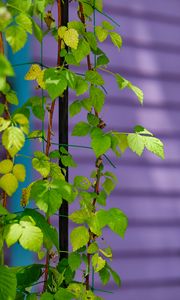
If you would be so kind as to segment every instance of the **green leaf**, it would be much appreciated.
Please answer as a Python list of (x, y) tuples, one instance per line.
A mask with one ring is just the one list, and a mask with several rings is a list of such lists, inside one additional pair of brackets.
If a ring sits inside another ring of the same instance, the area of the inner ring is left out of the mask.
[(83, 94), (87, 91), (89, 87), (87, 81), (82, 78), (78, 76), (76, 82), (75, 91), (76, 89), (76, 95), (79, 96)]
[(10, 103), (14, 105), (18, 105), (19, 102), (15, 91), (11, 90), (6, 94), (6, 100)]
[(3, 145), (12, 157), (14, 157), (19, 150), (23, 147), (25, 140), (24, 134), (23, 133), (21, 129), (13, 126), (10, 126), (12, 127), (8, 127), (3, 133), (2, 138), (2, 143)]
[(63, 39), (66, 45), (72, 48), (73, 49), (77, 49), (79, 40), (79, 36), (77, 30), (73, 28), (69, 28), (71, 29), (66, 30), (64, 34)]
[(8, 210), (4, 207), (3, 207), (1, 203), (0, 204), (0, 213), (1, 217), (3, 215), (8, 215), (9, 214)]
[(94, 269), (95, 272), (99, 272), (102, 268), (103, 269), (106, 263), (106, 261), (99, 256), (97, 252), (96, 255), (95, 253), (92, 257), (92, 265)]
[(72, 131), (72, 136), (84, 136), (88, 135), (89, 131), (90, 133), (91, 126), (89, 124), (82, 121), (82, 122), (77, 123), (74, 127)]
[(61, 96), (66, 89), (67, 87), (67, 81), (65, 77), (61, 74), (61, 72), (53, 68), (48, 68), (50, 69), (45, 70), (44, 75), (45, 84), (50, 97), (51, 97), (52, 101), (53, 100), (59, 96)]
[(66, 167), (76, 167), (77, 165), (70, 154), (66, 155), (61, 156), (61, 160), (62, 164)]
[(38, 207), (40, 209), (49, 215), (49, 216), (54, 214), (60, 207), (62, 203), (62, 196), (60, 192), (60, 187), (61, 181), (55, 179), (50, 182), (46, 180), (40, 180), (36, 182), (32, 185), (31, 192), (31, 199), (33, 199)]
[(82, 105), (81, 107), (81, 102), (78, 100), (74, 101), (69, 107), (70, 115), (70, 117), (72, 117), (80, 113), (81, 111)]
[(88, 178), (83, 176), (75, 176), (74, 181), (74, 186), (79, 189), (86, 190), (88, 190), (91, 186), (92, 185)]
[(89, 55), (91, 50), (89, 44), (86, 40), (82, 38), (81, 40), (80, 38), (77, 49), (72, 49), (72, 53), (74, 56), (77, 62), (79, 63), (88, 55)]
[(3, 115), (4, 111), (4, 106), (1, 102), (0, 104), (0, 116)]
[(95, 0), (95, 8), (101, 12), (102, 12), (103, 8), (103, 0)]
[(126, 134), (116, 133), (115, 134), (116, 138), (117, 136), (118, 141), (118, 145), (121, 152), (124, 153), (129, 146), (128, 143), (127, 136)]
[(6, 174), (12, 171), (13, 167), (13, 163), (10, 159), (6, 159), (0, 162), (0, 173), (2, 174)]
[(85, 209), (80, 209), (82, 210), (77, 210), (72, 213), (69, 217), (69, 219), (75, 223), (80, 224), (84, 223), (88, 220), (89, 216), (87, 210)]
[(89, 70), (87, 71), (86, 71), (85, 75), (85, 79), (91, 83), (92, 84), (98, 85), (102, 85), (104, 84), (104, 80), (103, 78), (97, 71), (93, 70)]
[(48, 247), (48, 249), (52, 248), (52, 245), (56, 245), (55, 246), (58, 251), (59, 247), (58, 234), (56, 229), (50, 224), (47, 221), (42, 214), (41, 214), (33, 209), (25, 209), (22, 215), (23, 216), (31, 216), (35, 222), (37, 226), (41, 229), (43, 233), (43, 237)]
[(107, 30), (113, 30), (115, 27), (109, 22), (105, 20), (106, 21), (102, 21), (102, 26)]
[(108, 266), (108, 268), (115, 283), (119, 286), (121, 285), (121, 280), (118, 274), (117, 275), (117, 271), (116, 273), (112, 268)]
[(89, 240), (89, 233), (87, 228), (83, 226), (80, 226), (72, 230), (71, 235), (70, 233), (70, 238), (73, 250), (74, 251), (78, 250), (79, 249), (87, 244)]
[(73, 252), (69, 254), (68, 261), (70, 267), (72, 271), (75, 271), (80, 267), (81, 263), (81, 256), (80, 254), (76, 252)]
[(55, 300), (64, 299), (69, 300), (74, 299), (74, 294), (71, 293), (71, 292), (64, 288), (59, 288), (59, 289), (54, 296), (54, 298)]
[(29, 294), (26, 299), (27, 300), (38, 300), (37, 296), (34, 292), (33, 294)]
[(8, 4), (7, 5), (8, 9), (14, 13), (15, 14), (20, 11), (22, 11), (27, 12), (30, 8), (32, 4), (32, 0), (23, 0), (23, 2), (19, 2), (19, 0), (8, 0)]
[(41, 29), (37, 23), (35, 22), (33, 18), (31, 19), (33, 27), (33, 32), (37, 40), (41, 43), (43, 39), (43, 33)]
[(10, 123), (10, 121), (5, 119), (2, 117), (0, 117), (0, 132), (4, 131), (5, 129), (9, 127)]
[(112, 258), (112, 249), (109, 247), (103, 249), (99, 249), (99, 253), (100, 251), (104, 256), (108, 258)]
[(126, 216), (122, 211), (117, 208), (112, 208), (108, 210), (108, 225), (112, 231), (119, 235), (120, 237), (124, 238), (125, 233), (128, 225), (128, 220)]
[(98, 252), (99, 247), (98, 249), (98, 246), (96, 242), (91, 243), (88, 247), (87, 252), (87, 253), (92, 254), (94, 254), (97, 250)]
[(102, 65), (106, 65), (110, 62), (109, 61), (108, 57), (104, 54), (103, 54), (99, 56), (98, 55), (96, 65), (97, 67)]
[(16, 23), (21, 26), (24, 30), (31, 34), (32, 34), (32, 22), (30, 18), (29, 18), (27, 14), (22, 13), (18, 15), (15, 20), (16, 20)]
[(113, 190), (114, 190), (115, 186), (115, 185), (114, 181), (108, 178), (107, 177), (102, 185), (104, 189), (104, 190), (108, 196), (109, 195), (110, 195)]
[(162, 159), (164, 159), (164, 147), (162, 141), (154, 137), (149, 137), (143, 136), (144, 144), (145, 146), (148, 150), (156, 155)]
[(9, 195), (7, 196), (12, 196), (15, 191), (17, 190), (18, 186), (18, 182), (16, 178), (13, 174), (9, 173), (4, 175), (0, 178), (0, 188), (1, 188)]
[(79, 34), (84, 34), (85, 32), (85, 27), (83, 23), (79, 21), (70, 21), (72, 22), (68, 22), (68, 24), (67, 24), (69, 29), (72, 28), (73, 28), (77, 31), (78, 31)]
[(99, 276), (103, 285), (107, 285), (108, 281), (109, 283), (110, 277), (110, 273), (107, 267), (105, 266), (104, 268), (99, 271)]
[(29, 124), (29, 120), (28, 119), (25, 115), (20, 113), (16, 113), (13, 117), (13, 121), (16, 123), (18, 123), (18, 124), (23, 126), (24, 125), (28, 125)]
[(134, 132), (140, 134), (144, 135), (153, 136), (153, 134), (148, 130), (142, 126), (140, 125), (136, 125), (134, 128)]
[(10, 76), (14, 76), (14, 72), (12, 67), (9, 61), (8, 60), (4, 55), (0, 54), (0, 77)]
[(6, 39), (9, 44), (14, 52), (16, 52), (23, 48), (27, 40), (27, 35), (25, 31), (21, 26), (13, 25), (9, 27), (8, 27), (5, 32)]
[(16, 290), (17, 282), (15, 274), (13, 274), (9, 268), (5, 266), (0, 266), (0, 290), (1, 300), (14, 300), (16, 296)]
[(96, 200), (98, 204), (105, 206), (106, 204), (107, 195), (106, 194), (104, 191), (101, 191), (97, 196)]
[(76, 83), (77, 77), (75, 73), (70, 71), (71, 70), (66, 69), (63, 74), (65, 74), (65, 78), (66, 78), (68, 83), (68, 87), (69, 87), (74, 90), (76, 89)]
[(102, 90), (96, 87), (92, 86), (90, 88), (90, 98), (92, 102), (92, 104), (94, 107), (96, 111), (100, 113), (102, 109), (104, 104), (105, 96)]
[(17, 288), (20, 289), (24, 289), (31, 286), (34, 283), (38, 281), (42, 274), (42, 271), (43, 265), (35, 264), (30, 265), (17, 267), (13, 267), (12, 266), (11, 271), (16, 274), (17, 282)]
[(112, 42), (114, 45), (120, 49), (122, 45), (122, 39), (120, 35), (118, 33), (114, 32), (110, 32), (109, 34)]
[(103, 134), (98, 136), (98, 135), (93, 137), (92, 140), (91, 145), (93, 149), (96, 156), (97, 157), (101, 156), (102, 154), (106, 153), (106, 151), (110, 148), (111, 144), (111, 138), (107, 135)]
[(137, 96), (140, 103), (143, 104), (144, 95), (142, 90), (136, 86), (132, 85), (129, 81), (128, 86), (128, 88), (132, 90), (136, 95)]
[(25, 181), (26, 175), (26, 170), (24, 165), (22, 164), (18, 164), (14, 165), (13, 169), (13, 173), (17, 179), (18, 181), (23, 182)]
[(144, 141), (142, 136), (136, 133), (134, 134), (128, 134), (127, 140), (128, 142), (128, 144), (131, 150), (137, 154), (139, 156), (141, 156), (143, 152), (145, 146), (144, 145)]
[(115, 74), (115, 78), (119, 88), (121, 89), (119, 90), (122, 90), (127, 87), (128, 87), (129, 81), (124, 78), (118, 74)]
[(14, 224), (10, 224), (5, 226), (4, 233), (3, 235), (5, 239), (7, 246), (9, 247), (16, 243), (19, 239), (22, 234), (23, 230), (21, 226), (22, 225), (20, 225), (16, 223)]
[(103, 42), (107, 39), (108, 35), (108, 31), (104, 28), (101, 26), (96, 26), (95, 29), (95, 33), (97, 37), (100, 42)]
[(54, 296), (51, 294), (47, 292), (46, 292), (42, 294), (40, 300), (54, 300)]
[[(31, 222), (26, 220), (21, 219), (20, 221), (20, 225), (21, 225), (23, 229), (22, 234), (19, 239), (19, 242), (21, 246), (25, 249), (36, 252), (39, 252), (42, 246), (43, 240), (43, 234), (40, 228), (36, 226)], [(25, 216), (24, 218), (26, 218)]]
[(91, 113), (88, 113), (87, 116), (88, 123), (92, 126), (96, 127), (99, 123), (99, 118), (95, 115)]
[(49, 176), (53, 178), (54, 179), (60, 179), (65, 180), (65, 178), (63, 174), (62, 173), (61, 169), (59, 165), (57, 165), (57, 163), (50, 162), (50, 171)]
[(87, 40), (89, 44), (93, 51), (94, 49), (96, 52), (97, 48), (97, 41), (95, 36), (93, 32), (85, 32), (85, 37)]
[(35, 156), (32, 160), (32, 164), (34, 169), (36, 170), (45, 178), (49, 175), (50, 171), (50, 161), (49, 157), (46, 156), (43, 152), (37, 151), (35, 153), (34, 151), (34, 156)]

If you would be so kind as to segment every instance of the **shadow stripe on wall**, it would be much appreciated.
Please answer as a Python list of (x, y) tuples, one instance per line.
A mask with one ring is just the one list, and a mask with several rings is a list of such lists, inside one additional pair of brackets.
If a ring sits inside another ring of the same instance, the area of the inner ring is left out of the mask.
[(161, 259), (176, 258), (176, 257), (180, 258), (180, 249), (166, 249), (162, 248), (164, 249), (134, 249), (128, 250), (130, 249), (124, 250), (113, 250), (113, 259), (140, 259), (138, 260), (145, 259)]

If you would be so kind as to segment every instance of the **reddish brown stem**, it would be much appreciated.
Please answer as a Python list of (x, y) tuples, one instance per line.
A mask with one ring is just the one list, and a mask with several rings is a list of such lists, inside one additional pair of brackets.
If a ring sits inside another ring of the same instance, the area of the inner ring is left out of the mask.
[(0, 32), (0, 53), (3, 54), (4, 54), (4, 48), (3, 39), (2, 32)]
[[(49, 154), (51, 146), (51, 140), (53, 124), (53, 119), (55, 107), (56, 101), (54, 100), (51, 105), (49, 112), (49, 116), (47, 134), (47, 138), (46, 151), (46, 155), (49, 156)], [(46, 258), (45, 268), (44, 275), (44, 282), (43, 291), (46, 291), (47, 285), (48, 276), (49, 262), (49, 251), (47, 251)], [(58, 27), (60, 27), (62, 23), (61, 16), (61, 0), (57, 0), (58, 18)], [(58, 45), (57, 62), (57, 66), (60, 66), (61, 64), (61, 59), (60, 55), (61, 47), (61, 41), (59, 37), (58, 40)], [(48, 223), (50, 223), (50, 219), (48, 219)]]

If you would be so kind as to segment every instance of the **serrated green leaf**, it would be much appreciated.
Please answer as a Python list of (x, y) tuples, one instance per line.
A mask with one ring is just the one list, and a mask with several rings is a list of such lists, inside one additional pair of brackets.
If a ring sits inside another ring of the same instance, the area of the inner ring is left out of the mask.
[(77, 49), (79, 40), (79, 36), (77, 30), (73, 28), (69, 28), (71, 29), (66, 30), (64, 34), (63, 39), (66, 45), (72, 48), (73, 49)]
[(48, 68), (50, 69), (45, 70), (44, 74), (44, 78), (47, 91), (52, 100), (53, 100), (59, 96), (61, 96), (66, 89), (67, 87), (67, 81), (65, 77), (57, 70), (53, 68)]
[(111, 138), (109, 136), (104, 134), (105, 135), (95, 136), (93, 137), (91, 143), (91, 145), (93, 149), (96, 156), (97, 157), (101, 156), (102, 154), (106, 153), (106, 151), (110, 148), (111, 144)]
[(139, 156), (141, 156), (143, 152), (145, 146), (144, 145), (144, 141), (142, 136), (136, 133), (134, 134), (128, 134), (127, 139), (129, 147), (129, 148)]
[(97, 37), (100, 42), (104, 42), (108, 36), (108, 31), (104, 28), (101, 26), (96, 26), (95, 29), (95, 33)]
[(16, 243), (19, 239), (21, 235), (23, 230), (21, 226), (22, 225), (20, 225), (16, 223), (12, 224), (10, 224), (5, 226), (5, 227), (3, 235), (7, 245), (9, 247)]
[(84, 136), (88, 135), (89, 131), (90, 133), (91, 126), (89, 124), (82, 121), (82, 122), (77, 123), (74, 127), (72, 131), (72, 136)]
[(32, 164), (34, 169), (36, 170), (45, 178), (49, 175), (50, 171), (50, 160), (43, 152), (37, 151), (35, 152), (34, 153), (34, 158), (32, 160)]
[(13, 173), (17, 179), (18, 181), (23, 182), (25, 181), (26, 175), (26, 170), (24, 165), (22, 164), (18, 164), (14, 165), (13, 169)]
[(0, 132), (4, 131), (5, 129), (9, 127), (10, 123), (10, 120), (7, 120), (2, 117), (0, 117)]
[(2, 143), (3, 145), (12, 157), (14, 157), (19, 150), (23, 147), (25, 141), (25, 137), (21, 129), (13, 126), (10, 127), (9, 127), (3, 132), (2, 139)]
[(69, 255), (68, 260), (69, 265), (72, 271), (75, 271), (80, 267), (81, 263), (81, 255), (79, 253), (75, 252), (71, 252)]
[(97, 71), (93, 70), (89, 70), (87, 71), (86, 71), (85, 75), (85, 79), (91, 83), (92, 84), (98, 85), (102, 85), (104, 84), (104, 80), (103, 78)]
[(87, 228), (83, 226), (80, 226), (72, 230), (71, 235), (70, 233), (70, 238), (73, 250), (74, 251), (78, 250), (79, 249), (87, 244), (89, 240), (89, 235), (88, 230)]
[(6, 174), (12, 171), (13, 167), (13, 163), (10, 159), (6, 159), (0, 162), (0, 174)]
[(9, 173), (4, 175), (0, 178), (0, 188), (1, 188), (9, 195), (7, 196), (12, 196), (15, 191), (17, 190), (18, 186), (18, 182), (16, 178), (13, 174)]
[(95, 253), (92, 257), (92, 265), (94, 269), (95, 272), (99, 272), (102, 268), (103, 269), (106, 263), (106, 261), (99, 256), (97, 252), (96, 255)]
[(158, 139), (154, 137), (149, 137), (143, 136), (143, 139), (145, 147), (151, 152), (153, 153), (162, 159), (166, 158), (164, 156), (164, 146), (162, 142)]
[(94, 86), (91, 86), (90, 89), (90, 98), (92, 102), (92, 104), (94, 107), (96, 111), (100, 113), (102, 109), (104, 104), (105, 96), (102, 90), (101, 89)]
[(28, 15), (23, 13), (22, 13), (18, 15), (15, 20), (16, 20), (16, 23), (21, 26), (24, 30), (31, 34), (32, 34), (32, 22)]
[(41, 248), (43, 241), (43, 234), (40, 228), (36, 226), (32, 223), (29, 221), (21, 219), (20, 222), (20, 224), (23, 229), (22, 234), (19, 239), (19, 242), (21, 246), (25, 249), (36, 252), (39, 252)]
[(10, 269), (8, 267), (4, 266), (0, 266), (0, 290), (1, 300), (14, 300), (16, 296), (16, 288), (17, 284), (16, 275), (12, 273)]
[(70, 117), (72, 117), (76, 115), (81, 112), (81, 107), (82, 109), (81, 102), (78, 100), (74, 101), (69, 107), (70, 115)]
[(122, 45), (122, 39), (120, 35), (118, 33), (114, 32), (110, 32), (109, 34), (112, 42), (116, 47), (120, 49)]
[(9, 44), (14, 52), (16, 52), (23, 48), (27, 40), (27, 35), (25, 31), (21, 26), (13, 25), (9, 27), (8, 27), (5, 32), (6, 39)]

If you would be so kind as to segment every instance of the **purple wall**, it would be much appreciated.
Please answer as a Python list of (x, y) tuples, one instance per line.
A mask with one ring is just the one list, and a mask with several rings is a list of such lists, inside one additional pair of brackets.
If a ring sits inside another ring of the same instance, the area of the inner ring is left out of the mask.
[[(113, 248), (114, 254), (113, 265), (120, 274), (122, 279), (122, 289), (116, 288), (112, 282), (107, 288), (114, 293), (101, 295), (106, 299), (141, 300), (146, 296), (146, 300), (179, 300), (180, 288), (180, 207), (180, 187), (179, 183), (180, 177), (180, 162), (179, 158), (180, 138), (179, 122), (180, 108), (179, 96), (180, 92), (180, 57), (180, 5), (179, 0), (139, 0), (133, 1), (129, 0), (111, 1), (105, 0), (105, 11), (112, 15), (121, 25), (119, 32), (123, 35), (124, 47), (120, 52), (113, 48), (109, 40), (105, 44), (105, 49), (112, 59), (110, 69), (121, 74), (143, 89), (145, 96), (145, 102), (142, 108), (131, 92), (119, 92), (110, 76), (104, 75), (107, 82), (108, 95), (105, 108), (101, 115), (108, 124), (108, 128), (123, 131), (131, 131), (134, 125), (140, 124), (152, 131), (155, 135), (164, 140), (166, 158), (164, 162), (145, 151), (142, 159), (128, 151), (123, 157), (118, 160), (111, 156), (117, 167), (115, 171), (119, 179), (118, 187), (109, 200), (109, 206), (118, 207), (124, 211), (129, 218), (129, 227), (124, 241), (107, 230), (107, 240)], [(92, 163), (94, 159), (90, 152), (73, 150), (71, 151), (79, 165), (78, 170), (70, 170), (70, 176), (72, 179), (76, 172), (87, 176), (92, 169)], [(56, 60), (55, 49), (51, 40), (50, 45), (45, 51), (45, 61), (54, 64)], [(78, 139), (70, 137), (70, 143), (85, 144), (84, 139)], [(78, 118), (73, 118), (70, 122), (70, 130), (73, 125)], [(96, 287), (100, 288), (99, 279), (96, 279)], [(98, 22), (102, 19), (98, 14), (97, 16)], [(54, 125), (58, 128), (58, 120)], [(108, 164), (108, 169), (113, 171)]]

